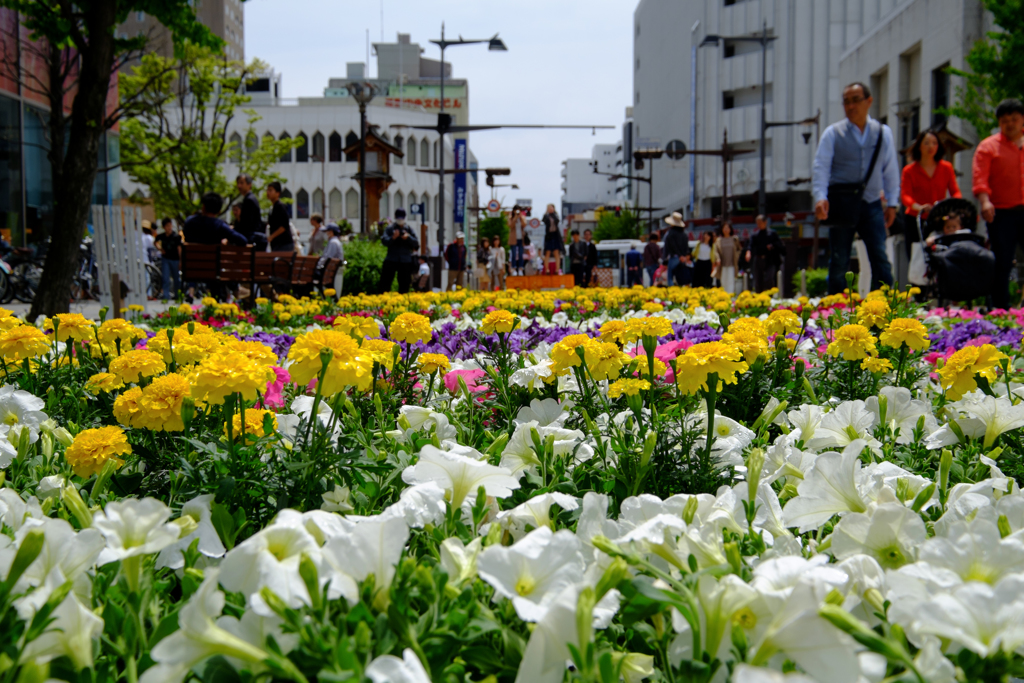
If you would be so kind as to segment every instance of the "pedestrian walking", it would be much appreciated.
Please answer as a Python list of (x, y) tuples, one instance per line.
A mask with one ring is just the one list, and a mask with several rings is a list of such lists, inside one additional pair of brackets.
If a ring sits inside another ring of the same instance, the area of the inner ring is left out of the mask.
[(445, 249), (445, 259), (448, 265), (447, 291), (455, 291), (455, 287), (465, 288), (465, 272), (467, 265), (467, 250), (464, 242), (465, 234), (461, 231), (457, 231), (455, 236), (455, 240)]
[(236, 177), (236, 188), (241, 196), (239, 212), (235, 226), (235, 230), (245, 236), (249, 243), (256, 245), (258, 252), (266, 247), (265, 229), (261, 214), (259, 200), (252, 191), (252, 177), (246, 174), (241, 174)]
[(586, 265), (587, 257), (587, 247), (586, 243), (581, 241), (579, 231), (574, 229), (569, 233), (572, 241), (569, 247), (569, 257), (571, 270), (574, 280), (574, 286), (579, 287), (585, 286)]
[(709, 230), (701, 233), (697, 244), (694, 248), (691, 255), (694, 262), (693, 271), (693, 286), (708, 288), (713, 287), (712, 276), (712, 262), (714, 239), (714, 232)]
[(491, 282), (495, 291), (505, 290), (506, 260), (505, 249), (501, 244), (499, 236), (495, 235), (492, 239), (491, 247), (489, 251), (489, 267), (491, 278)]
[[(783, 246), (778, 234), (771, 230), (766, 216), (758, 215), (755, 219), (757, 229), (750, 241), (750, 245), (746, 255), (746, 261), (752, 266), (753, 282), (754, 291), (760, 293), (777, 286), (777, 275), (781, 262)], [(883, 256), (884, 254), (884, 238), (883, 240)]]
[(1010, 307), (1009, 290), (1009, 278), (1018, 244), (1024, 245), (1024, 148), (1024, 104), (1018, 99), (1005, 99), (997, 105), (996, 114), (999, 125), (999, 132), (986, 138), (977, 145), (972, 167), (973, 192), (980, 202), (982, 216), (987, 223), (989, 238), (996, 260), (992, 297), (992, 305), (1006, 310)]
[(643, 251), (643, 264), (648, 276), (650, 286), (654, 286), (656, 279), (656, 271), (661, 264), (662, 254), (661, 248), (658, 243), (658, 234), (655, 232), (650, 232), (646, 238), (647, 242)]
[(406, 213), (404, 209), (395, 209), (395, 222), (386, 228), (380, 241), (388, 250), (382, 266), (378, 289), (379, 294), (390, 290), (397, 275), (398, 292), (403, 294), (409, 291), (412, 274), (415, 268), (414, 255), (420, 245), (414, 232), (406, 223), (405, 217)]
[(856, 81), (843, 90), (843, 104), (847, 119), (828, 126), (822, 135), (813, 164), (813, 191), (816, 217), (829, 225), (830, 258), (828, 284), (830, 294), (841, 293), (846, 287), (846, 277), (855, 233), (863, 241), (867, 251), (872, 275), (872, 290), (884, 284), (892, 286), (891, 266), (886, 250), (887, 231), (895, 219), (899, 193), (900, 172), (891, 130), (888, 126), (871, 118), (869, 112), (873, 99), (867, 86)]
[(642, 268), (643, 260), (643, 256), (635, 245), (631, 245), (625, 256), (625, 260), (627, 281), (627, 287), (632, 287), (637, 285), (642, 286), (643, 280), (643, 272)]
[(735, 278), (739, 265), (740, 254), (742, 249), (739, 240), (735, 235), (732, 223), (724, 222), (721, 229), (721, 236), (715, 241), (713, 252), (714, 269), (717, 271), (717, 275), (723, 289), (730, 294), (736, 294)]
[(596, 245), (593, 241), (592, 231), (588, 229), (584, 231), (583, 240), (587, 246), (587, 252), (585, 266), (585, 281), (584, 286), (589, 287), (594, 286), (596, 282), (594, 276), (594, 271), (597, 265), (598, 257), (598, 253)]
[(675, 212), (664, 221), (669, 227), (668, 233), (665, 238), (662, 259), (667, 266), (667, 280), (670, 287), (675, 283), (679, 285), (688, 284), (692, 281), (688, 278), (684, 284), (680, 265), (684, 258), (689, 259), (690, 255), (688, 240), (682, 229), (686, 226), (681, 213)]
[(508, 240), (510, 247), (510, 268), (513, 276), (521, 276), (525, 274), (524, 247), (525, 232), (527, 223), (524, 208), (515, 204), (508, 219), (508, 229), (509, 233)]
[(162, 233), (156, 239), (156, 245), (161, 254), (162, 298), (168, 300), (175, 298), (180, 287), (180, 261), (182, 238), (175, 229), (172, 219), (165, 217), (162, 221)]
[(547, 210), (542, 219), (545, 230), (544, 246), (545, 272), (552, 275), (562, 275), (562, 260), (565, 256), (560, 221), (553, 204), (547, 204)]
[(291, 231), (290, 218), (287, 210), (280, 198), (283, 191), (281, 183), (276, 180), (267, 185), (266, 195), (272, 206), (268, 219), (268, 223), (270, 251), (275, 252), (295, 252), (295, 245)]

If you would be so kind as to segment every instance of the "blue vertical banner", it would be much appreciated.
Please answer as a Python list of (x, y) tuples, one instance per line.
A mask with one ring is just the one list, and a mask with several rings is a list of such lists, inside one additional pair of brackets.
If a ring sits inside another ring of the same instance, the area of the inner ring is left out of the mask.
[[(454, 214), (453, 223), (461, 225), (465, 225), (466, 201), (466, 173), (456, 173), (454, 176)], [(454, 161), (456, 170), (463, 169), (467, 169), (467, 141), (464, 139), (456, 139), (454, 142)]]

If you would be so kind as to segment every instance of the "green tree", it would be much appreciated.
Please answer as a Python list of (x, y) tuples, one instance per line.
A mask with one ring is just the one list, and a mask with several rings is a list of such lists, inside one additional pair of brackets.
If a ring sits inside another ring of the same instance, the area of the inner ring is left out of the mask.
[(141, 100), (145, 103), (138, 115), (122, 123), (122, 166), (131, 178), (149, 189), (157, 215), (171, 217), (181, 224), (197, 210), (203, 193), (214, 192), (230, 198), (236, 195), (234, 179), (226, 177), (223, 164), (230, 160), (237, 164), (241, 172), (253, 176), (253, 190), (258, 197), (269, 182), (285, 180), (272, 170), (281, 156), (300, 144), (301, 139), (276, 140), (271, 136), (260, 139), (253, 126), (261, 118), (252, 110), (242, 110), (248, 124), (243, 146), (229, 140), (229, 127), (240, 107), (252, 100), (243, 91), (243, 85), (265, 69), (266, 65), (256, 60), (248, 64), (232, 61), (203, 46), (187, 44), (180, 47), (177, 59), (167, 59), (154, 54), (146, 55), (132, 74), (122, 77), (120, 86), (123, 97), (142, 89)]
[[(146, 45), (146, 37), (118, 38), (116, 28), (134, 12), (146, 12), (169, 29), (177, 45), (185, 40), (217, 48), (222, 42), (197, 20), (190, 0), (0, 0), (0, 6), (18, 11), (20, 22), (29, 30), (32, 43), (4, 41), (3, 71), (27, 90), (43, 96), (50, 106), (47, 122), (48, 160), (50, 164), (54, 202), (53, 230), (41, 281), (28, 318), (68, 311), (72, 281), (79, 256), (79, 245), (89, 216), (93, 185), (98, 168), (99, 143), (106, 131), (137, 109), (138, 97), (123, 98), (114, 109), (107, 108), (112, 76), (127, 60), (139, 55)], [(39, 71), (22, 68), (25, 57), (37, 60), (44, 67)]]
[(484, 218), (480, 223), (478, 229), (478, 235), (481, 240), (485, 238), (490, 242), (494, 236), (498, 236), (503, 246), (508, 246), (508, 220), (504, 213), (499, 216)]
[(640, 223), (636, 213), (625, 207), (616, 215), (614, 211), (603, 211), (595, 230), (594, 237), (596, 241), (624, 239), (638, 239), (640, 232)]
[(998, 125), (994, 114), (997, 103), (1008, 97), (1021, 98), (1024, 94), (1024, 0), (982, 0), (985, 9), (992, 13), (996, 25), (1003, 30), (988, 32), (986, 37), (976, 42), (965, 58), (965, 69), (949, 68), (950, 73), (964, 78), (964, 84), (956, 88), (955, 104), (942, 112), (960, 118), (973, 125), (979, 137), (985, 137)]

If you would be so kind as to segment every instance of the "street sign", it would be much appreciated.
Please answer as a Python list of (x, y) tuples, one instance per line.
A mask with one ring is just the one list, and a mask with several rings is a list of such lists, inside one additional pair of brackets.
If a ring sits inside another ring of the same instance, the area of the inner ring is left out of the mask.
[(541, 223), (539, 219), (537, 218), (532, 218), (528, 223), (529, 227), (533, 229), (536, 229), (540, 227)]
[(488, 202), (487, 206), (487, 210), (492, 213), (496, 213), (500, 211), (501, 206), (499, 200), (493, 199)]
[(516, 199), (516, 204), (523, 208), (532, 207), (532, 199), (523, 199), (519, 198), (521, 199)]
[(417, 203), (413, 204), (410, 204), (409, 208), (409, 212), (414, 215), (422, 215), (424, 206), (423, 203)]
[(676, 160), (681, 159), (686, 155), (687, 151), (686, 144), (679, 140), (671, 140), (665, 148), (666, 155), (671, 159)]

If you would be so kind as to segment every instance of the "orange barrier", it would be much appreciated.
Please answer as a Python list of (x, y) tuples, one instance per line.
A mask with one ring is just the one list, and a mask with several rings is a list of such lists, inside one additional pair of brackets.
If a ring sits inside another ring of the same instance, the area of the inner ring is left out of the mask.
[(572, 288), (574, 285), (574, 279), (572, 275), (535, 275), (531, 276), (510, 276), (506, 278), (506, 289), (534, 290)]

